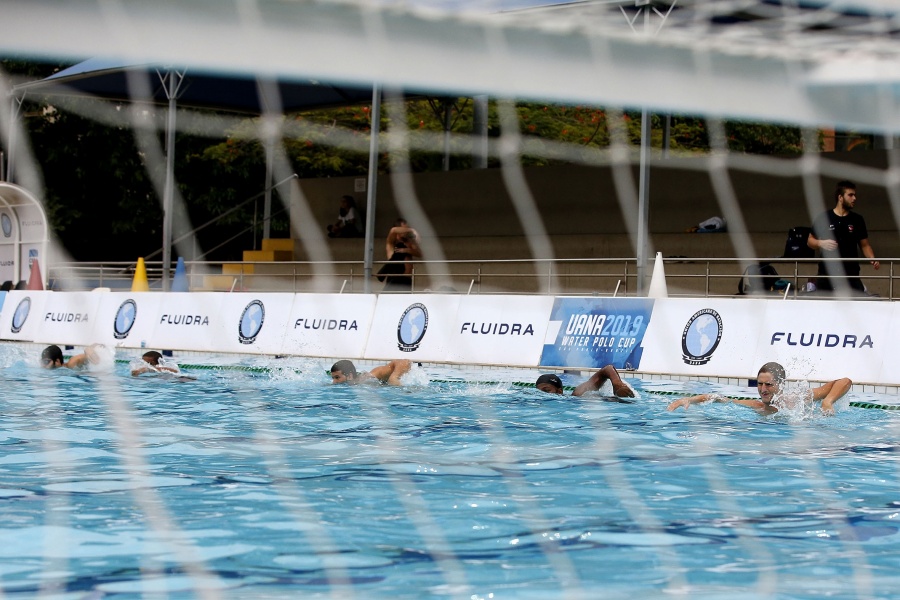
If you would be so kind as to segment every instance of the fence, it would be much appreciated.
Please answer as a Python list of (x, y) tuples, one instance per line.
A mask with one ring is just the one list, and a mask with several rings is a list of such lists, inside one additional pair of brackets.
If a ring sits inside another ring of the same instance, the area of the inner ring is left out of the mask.
[[(637, 266), (634, 258), (605, 259), (420, 261), (414, 263), (412, 281), (414, 291), (475, 294), (484, 293), (626, 296), (637, 296)], [(229, 263), (194, 261), (185, 263), (191, 291), (318, 292), (361, 293), (364, 289), (363, 261)], [(722, 259), (675, 257), (663, 259), (669, 297), (721, 297), (738, 295), (738, 283), (743, 277), (752, 289), (760, 289), (763, 280), (772, 276), (745, 274), (746, 266), (759, 264), (759, 259)], [(136, 264), (123, 262), (65, 263), (50, 265), (49, 289), (71, 291), (99, 288), (130, 289)], [(806, 293), (807, 284), (816, 280), (817, 259), (765, 259), (777, 272), (777, 290), (754, 292), (770, 296), (777, 294), (790, 298), (805, 297), (827, 297), (822, 292)], [(864, 263), (861, 278), (867, 288), (866, 298), (894, 300), (895, 265), (900, 264), (900, 259), (881, 259), (881, 270), (876, 271)], [(147, 274), (151, 289), (161, 289), (162, 266), (160, 262), (147, 261)], [(373, 280), (372, 291), (380, 291), (382, 285)]]

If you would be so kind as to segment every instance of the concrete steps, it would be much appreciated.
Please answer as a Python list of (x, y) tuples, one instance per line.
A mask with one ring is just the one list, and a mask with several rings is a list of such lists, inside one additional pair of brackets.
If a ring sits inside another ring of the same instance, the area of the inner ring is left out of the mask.
[[(254, 276), (266, 273), (265, 265), (253, 264), (254, 263), (275, 263), (284, 262), (288, 263), (294, 260), (294, 254), (295, 240), (288, 238), (267, 238), (262, 241), (262, 246), (260, 250), (244, 250), (243, 255), (243, 262), (233, 263), (223, 263), (222, 268), (222, 274), (205, 275), (200, 288), (194, 288), (194, 291), (223, 291), (251, 289)], [(281, 274), (279, 272), (269, 274)]]

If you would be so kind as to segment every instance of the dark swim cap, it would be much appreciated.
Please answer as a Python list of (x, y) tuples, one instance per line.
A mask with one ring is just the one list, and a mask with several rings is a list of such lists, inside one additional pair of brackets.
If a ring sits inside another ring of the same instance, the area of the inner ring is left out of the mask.
[(534, 385), (537, 386), (544, 383), (548, 383), (562, 390), (563, 385), (560, 379), (557, 375), (553, 374), (544, 374), (539, 377)]

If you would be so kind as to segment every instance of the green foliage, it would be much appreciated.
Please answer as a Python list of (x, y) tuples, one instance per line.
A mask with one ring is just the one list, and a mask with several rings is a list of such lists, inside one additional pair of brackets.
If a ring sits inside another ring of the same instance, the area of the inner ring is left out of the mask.
[(800, 128), (784, 126), (735, 121), (725, 122), (725, 127), (729, 150), (736, 152), (755, 154), (796, 155), (803, 153), (802, 134)]

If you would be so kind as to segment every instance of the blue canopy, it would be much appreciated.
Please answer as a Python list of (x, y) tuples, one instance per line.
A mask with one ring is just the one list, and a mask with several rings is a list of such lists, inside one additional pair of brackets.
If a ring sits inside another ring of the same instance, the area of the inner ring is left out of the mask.
[[(185, 74), (177, 94), (177, 104), (181, 107), (204, 108), (254, 114), (260, 114), (267, 110), (291, 112), (372, 102), (372, 86), (340, 85), (312, 80), (268, 79), (278, 87), (260, 86), (260, 82), (267, 82), (265, 77), (230, 73), (200, 72), (174, 65), (135, 64), (103, 58), (92, 58), (68, 68), (42, 80), (17, 86), (14, 91), (19, 94), (39, 93), (66, 94), (85, 94), (118, 101), (148, 101), (166, 105), (169, 101), (165, 86), (157, 73), (177, 72)], [(151, 97), (136, 97), (129, 85), (129, 77), (147, 76)], [(261, 96), (260, 89), (276, 90), (280, 98), (266, 98)]]

